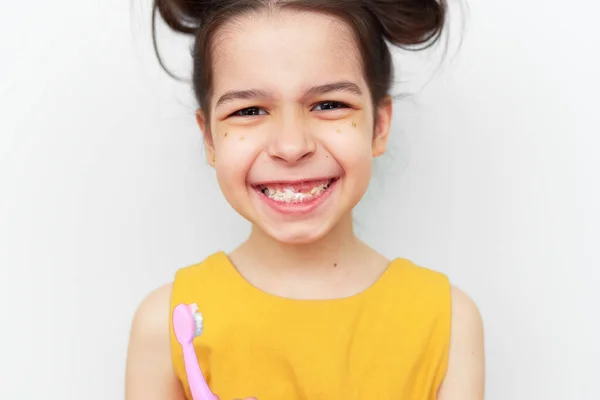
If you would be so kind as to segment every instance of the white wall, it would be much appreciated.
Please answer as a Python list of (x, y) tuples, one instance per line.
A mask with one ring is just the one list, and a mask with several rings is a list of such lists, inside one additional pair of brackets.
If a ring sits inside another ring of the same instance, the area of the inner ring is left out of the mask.
[[(153, 288), (170, 279), (177, 268), (193, 263), (218, 249), (231, 249), (249, 230), (220, 196), (211, 168), (207, 168), (193, 117), (194, 105), (189, 86), (174, 82), (159, 70), (152, 53), (147, 16), (150, 0), (1, 2), (0, 11), (0, 302), (0, 399), (117, 399), (123, 396), (124, 365), (130, 318), (140, 300)], [(593, 0), (485, 1), (471, 0), (467, 32), (460, 52), (414, 98), (397, 102), (392, 155), (378, 165), (376, 178), (357, 215), (360, 233), (388, 257), (402, 256), (446, 273), (480, 304), (487, 330), (487, 399), (598, 400), (595, 384), (600, 372), (599, 294), (593, 290), (600, 282), (598, 248), (599, 201), (598, 179), (600, 35), (595, 27), (600, 8)], [(187, 42), (167, 36), (162, 45), (171, 66), (183, 73), (187, 72)], [(414, 88), (426, 81), (428, 73), (415, 74), (428, 62), (426, 58), (399, 59)], [(237, 229), (215, 228), (231, 224)]]

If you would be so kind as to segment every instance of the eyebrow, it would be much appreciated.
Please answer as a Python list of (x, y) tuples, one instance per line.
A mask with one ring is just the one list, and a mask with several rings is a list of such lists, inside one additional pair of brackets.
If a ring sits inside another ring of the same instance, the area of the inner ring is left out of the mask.
[(326, 94), (332, 92), (345, 92), (361, 96), (363, 93), (358, 85), (350, 81), (344, 80), (311, 87), (306, 93), (304, 97), (309, 96), (321, 95)]
[(251, 89), (247, 90), (242, 90), (230, 91), (221, 96), (217, 102), (215, 107), (219, 107), (219, 106), (232, 101), (239, 100), (248, 100), (260, 98), (268, 98), (273, 96), (269, 93), (258, 89)]
[[(311, 87), (306, 92), (302, 98), (319, 95), (322, 95), (333, 92), (345, 92), (361, 96), (363, 93), (358, 85), (350, 81), (345, 80)], [(217, 102), (215, 107), (218, 107), (226, 103), (237, 100), (249, 100), (261, 98), (270, 98), (274, 97), (271, 93), (257, 89), (249, 89), (247, 90), (236, 90), (227, 92), (221, 96)]]

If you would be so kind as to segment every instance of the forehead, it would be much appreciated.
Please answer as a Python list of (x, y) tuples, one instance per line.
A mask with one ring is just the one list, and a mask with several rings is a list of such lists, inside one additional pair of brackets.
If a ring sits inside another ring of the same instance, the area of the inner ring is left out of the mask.
[(350, 27), (341, 20), (335, 17), (318, 13), (286, 10), (270, 12), (251, 13), (228, 23), (222, 27), (215, 37), (213, 43), (213, 92), (217, 95), (221, 92), (251, 87), (265, 89), (282, 96), (292, 95), (310, 86), (344, 79), (352, 81), (363, 87), (365, 83), (362, 76), (362, 62), (357, 43)]

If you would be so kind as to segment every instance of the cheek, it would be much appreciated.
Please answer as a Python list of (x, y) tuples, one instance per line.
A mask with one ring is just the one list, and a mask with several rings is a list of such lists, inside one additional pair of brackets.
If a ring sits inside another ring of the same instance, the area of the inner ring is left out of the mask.
[(253, 137), (245, 135), (241, 132), (230, 131), (225, 133), (220, 133), (215, 142), (215, 153), (216, 163), (215, 168), (217, 178), (221, 187), (225, 191), (231, 191), (236, 190), (245, 185), (246, 178), (249, 170), (261, 150), (261, 143)]
[(338, 122), (330, 122), (326, 130), (321, 130), (321, 140), (326, 146), (328, 150), (336, 159), (344, 169), (349, 169), (362, 168), (372, 163), (372, 129), (370, 129), (371, 123), (369, 119), (354, 115), (346, 120)]
[(363, 186), (370, 180), (373, 160), (370, 146), (361, 146), (361, 148), (357, 149), (353, 152), (348, 151), (341, 155), (338, 159), (342, 168), (348, 179), (352, 181), (358, 186)]
[(342, 129), (340, 133), (335, 133), (340, 136), (334, 143), (330, 142), (328, 149), (332, 157), (334, 157), (344, 174), (344, 184), (354, 195), (349, 196), (355, 199), (355, 196), (362, 197), (369, 183), (371, 177), (373, 160), (371, 142), (368, 132), (346, 132)]
[(338, 140), (334, 147), (332, 145), (332, 152), (334, 156), (342, 166), (345, 169), (352, 169), (361, 168), (368, 164), (370, 164), (372, 160), (372, 151), (370, 141), (363, 138), (357, 140), (354, 138), (345, 138), (347, 139)]

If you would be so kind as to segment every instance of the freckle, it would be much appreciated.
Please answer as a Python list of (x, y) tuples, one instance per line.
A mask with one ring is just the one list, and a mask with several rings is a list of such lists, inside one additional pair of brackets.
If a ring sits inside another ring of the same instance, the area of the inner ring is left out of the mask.
[(225, 137), (229, 136), (228, 135), (228, 132), (224, 132), (223, 135)]
[(239, 140), (241, 141), (245, 140), (245, 137), (243, 136), (241, 136)]
[(337, 129), (336, 131), (337, 133), (341, 133), (341, 129)]
[(336, 263), (334, 263), (334, 267), (337, 267), (338, 264)]
[(354, 129), (357, 125), (356, 122), (353, 121), (352, 123), (352, 127), (354, 127)]

